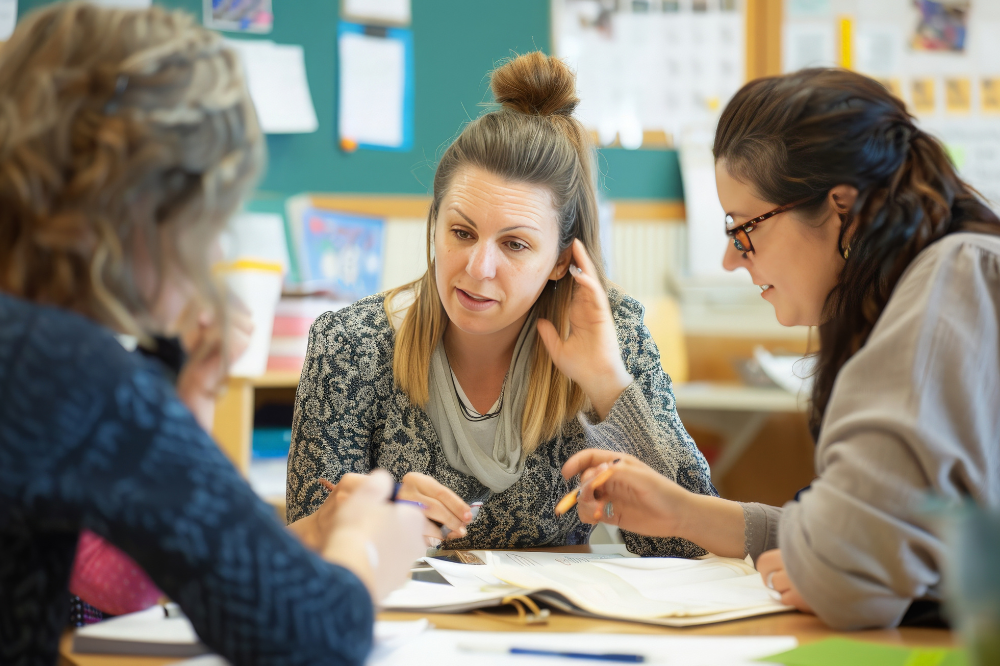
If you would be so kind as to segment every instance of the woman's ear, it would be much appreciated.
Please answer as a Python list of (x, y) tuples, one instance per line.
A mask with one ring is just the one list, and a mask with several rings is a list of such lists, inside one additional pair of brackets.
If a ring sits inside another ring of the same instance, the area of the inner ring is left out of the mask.
[(560, 280), (566, 275), (572, 258), (572, 244), (561, 252), (551, 273), (549, 279), (552, 280)]
[(828, 194), (828, 202), (831, 208), (840, 215), (845, 215), (851, 212), (857, 200), (858, 194), (857, 188), (844, 184), (833, 187)]

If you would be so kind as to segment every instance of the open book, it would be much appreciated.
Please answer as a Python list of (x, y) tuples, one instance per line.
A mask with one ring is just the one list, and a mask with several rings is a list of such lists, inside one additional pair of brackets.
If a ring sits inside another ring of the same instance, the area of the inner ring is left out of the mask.
[(412, 581), (388, 597), (381, 606), (383, 610), (419, 612), (459, 612), (500, 605), (510, 596), (526, 596), (575, 615), (632, 621), (678, 627), (711, 623), (791, 610), (777, 599), (775, 593), (764, 586), (759, 574), (744, 560), (708, 556), (700, 559), (662, 558), (641, 558), (605, 553), (565, 553), (510, 551), (472, 551), (485, 564), (463, 564), (432, 558), (426, 559), (451, 585)]

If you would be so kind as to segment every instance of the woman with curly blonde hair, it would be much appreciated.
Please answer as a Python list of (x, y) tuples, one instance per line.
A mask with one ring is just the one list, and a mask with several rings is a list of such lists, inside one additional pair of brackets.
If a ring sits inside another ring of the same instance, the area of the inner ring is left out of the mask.
[(54, 663), (66, 613), (67, 585), (80, 533), (87, 529), (130, 556), (187, 614), (204, 643), (235, 664), (362, 663), (371, 643), (374, 600), (403, 580), (410, 561), (422, 551), (423, 519), (416, 509), (388, 503), (392, 484), (384, 473), (368, 479), (311, 537), (312, 553), (275, 519), (181, 402), (159, 367), (119, 345), (115, 332), (145, 337), (175, 334), (182, 310), (194, 300), (224, 323), (225, 304), (211, 281), (210, 259), (217, 237), (264, 167), (263, 140), (237, 59), (221, 40), (181, 12), (111, 10), (76, 2), (52, 6), (26, 17), (0, 52), (0, 554), (0, 663)]

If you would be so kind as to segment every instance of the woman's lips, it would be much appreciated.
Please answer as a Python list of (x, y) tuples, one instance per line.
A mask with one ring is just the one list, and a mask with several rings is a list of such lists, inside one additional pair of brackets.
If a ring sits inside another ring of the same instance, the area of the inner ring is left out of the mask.
[(457, 299), (463, 307), (469, 310), (477, 312), (485, 311), (495, 305), (497, 301), (490, 299), (479, 298), (472, 295), (459, 288), (455, 288)]

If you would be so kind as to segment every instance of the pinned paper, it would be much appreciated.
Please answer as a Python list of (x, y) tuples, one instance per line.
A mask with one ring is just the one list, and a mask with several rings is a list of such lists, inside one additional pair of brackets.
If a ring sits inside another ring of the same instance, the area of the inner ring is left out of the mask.
[(342, 14), (344, 18), (366, 24), (387, 24), (401, 26), (409, 25), (411, 21), (411, 0), (342, 0)]
[(899, 99), (903, 98), (902, 88), (898, 78), (880, 78), (876, 80), (887, 89), (891, 94)]
[(413, 73), (412, 34), (408, 29), (378, 28), (342, 22), (339, 26), (338, 52), (339, 58), (339, 135), (343, 149), (349, 153), (358, 148), (375, 148), (395, 150), (410, 150), (413, 138)]
[(204, 0), (204, 23), (206, 27), (217, 30), (256, 33), (271, 33), (273, 26), (273, 16), (271, 0)]
[(318, 122), (309, 87), (306, 71), (303, 47), (298, 45), (280, 45), (266, 40), (227, 40), (226, 44), (238, 52), (243, 64), (250, 94), (256, 108), (262, 130), (266, 133), (309, 133), (318, 130)]
[(89, 0), (94, 4), (110, 7), (113, 7), (129, 9), (145, 9), (151, 7), (152, 4), (152, 0)]
[(963, 77), (959, 78), (949, 78), (945, 79), (945, 105), (948, 113), (957, 114), (968, 114), (971, 110), (971, 83), (969, 78)]
[(914, 110), (919, 114), (929, 114), (934, 113), (936, 109), (935, 82), (934, 78), (918, 78), (911, 81), (911, 97)]
[(18, 11), (17, 12), (18, 5), (17, 0), (0, 0), (0, 41), (6, 41), (10, 37), (14, 30), (16, 24)]
[(983, 113), (995, 114), (1000, 112), (1000, 77), (992, 77), (981, 79), (981, 106)]

